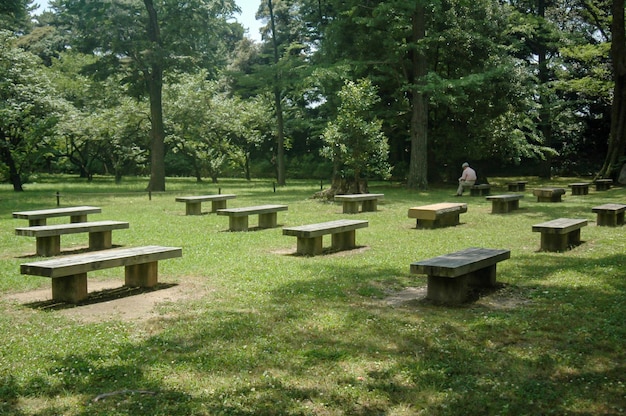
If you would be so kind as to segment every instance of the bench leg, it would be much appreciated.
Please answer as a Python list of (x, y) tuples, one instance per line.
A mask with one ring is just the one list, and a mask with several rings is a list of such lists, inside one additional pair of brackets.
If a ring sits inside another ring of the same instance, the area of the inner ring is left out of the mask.
[(622, 211), (615, 216), (616, 220), (615, 221), (616, 225), (624, 225), (625, 221), (625, 213)]
[(215, 213), (219, 209), (226, 209), (227, 207), (227, 201), (225, 200), (214, 200), (216, 201), (212, 201), (212, 207), (211, 212)]
[(322, 253), (322, 235), (317, 237), (307, 238), (301, 237), (297, 237), (297, 254), (310, 256), (314, 256)]
[(332, 234), (332, 241), (331, 245), (332, 249), (337, 250), (345, 250), (353, 248), (356, 246), (355, 242), (355, 238), (356, 230), (344, 231), (346, 232), (336, 233)]
[(248, 229), (248, 216), (229, 216), (229, 230), (232, 231), (247, 231)]
[(612, 212), (608, 212), (604, 213), (598, 212), (597, 217), (597, 226), (607, 226), (614, 227), (618, 225), (624, 225), (624, 213), (617, 214)]
[(275, 212), (271, 213), (259, 214), (258, 220), (258, 224), (259, 228), (275, 228), (277, 225), (277, 214), (278, 213)]
[(453, 278), (434, 276), (429, 275), (427, 279), (427, 299), (428, 299), (436, 303), (447, 304), (460, 304), (464, 302), (468, 299), (468, 279), (467, 275), (460, 276)]
[(87, 298), (87, 273), (81, 273), (79, 274), (54, 278), (52, 280), (52, 296), (53, 300), (57, 301), (73, 303), (77, 303)]
[(508, 213), (509, 211), (509, 204), (505, 201), (499, 201), (493, 200), (492, 203), (492, 212), (493, 214), (500, 213)]
[(440, 227), (451, 226), (458, 225), (460, 222), (460, 216), (459, 214), (456, 214), (452, 215), (445, 215), (435, 220), (435, 226)]
[(377, 210), (377, 202), (376, 198), (371, 200), (367, 200), (363, 201), (362, 206), (362, 211), (367, 212), (376, 212)]
[(89, 250), (98, 250), (107, 249), (112, 247), (112, 233), (111, 229), (106, 231), (89, 233)]
[(87, 222), (87, 215), (85, 214), (83, 215), (74, 215), (70, 217), (70, 223), (76, 223)]
[(134, 265), (129, 265), (125, 267), (125, 285), (131, 287), (147, 287), (147, 288), (156, 286), (158, 282), (158, 261)]
[(480, 269), (468, 274), (468, 285), (476, 287), (494, 287), (496, 283), (496, 264)]
[(569, 238), (568, 234), (541, 233), (541, 251), (557, 252), (566, 251), (569, 245)]
[(186, 202), (186, 215), (201, 215), (201, 202)]
[(42, 219), (33, 219), (29, 220), (29, 225), (30, 227), (35, 226), (45, 226), (46, 224), (46, 219), (44, 218)]
[(343, 201), (343, 213), (347, 214), (351, 214), (358, 213), (359, 211), (359, 203), (356, 201)]
[(60, 254), (60, 236), (48, 236), (46, 237), (40, 237), (36, 238), (36, 251), (37, 255), (46, 257), (53, 256)]

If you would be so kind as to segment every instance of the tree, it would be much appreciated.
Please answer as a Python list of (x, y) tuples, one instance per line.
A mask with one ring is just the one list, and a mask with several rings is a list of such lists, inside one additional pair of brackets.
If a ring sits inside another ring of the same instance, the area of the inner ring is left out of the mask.
[(130, 1), (114, 0), (103, 2), (86, 2), (79, 0), (57, 0), (52, 4), (60, 14), (66, 30), (74, 34), (73, 41), (79, 50), (99, 57), (98, 63), (89, 67), (96, 76), (105, 76), (113, 72), (124, 73), (124, 82), (129, 85), (129, 92), (135, 96), (148, 95), (150, 104), (151, 174), (148, 188), (153, 191), (165, 191), (165, 134), (162, 99), (164, 78), (166, 73), (175, 69), (189, 70), (203, 64), (211, 71), (223, 64), (224, 47), (220, 37), (232, 31), (226, 20), (237, 8), (233, 0), (192, 0), (185, 3), (185, 8), (176, 0), (134, 0)]
[(0, 30), (0, 91), (0, 163), (15, 191), (23, 191), (24, 176), (37, 166), (50, 148), (50, 143), (53, 130), (66, 104), (61, 100), (54, 98), (56, 94), (36, 57), (14, 46), (15, 40), (9, 32)]
[(367, 177), (373, 175), (386, 179), (390, 176), (390, 167), (387, 161), (388, 153), (388, 145), (387, 140), (381, 130), (382, 122), (372, 117), (370, 112), (373, 105), (379, 100), (376, 91), (370, 80), (362, 79), (357, 82), (347, 81), (339, 93), (339, 97), (341, 102), (336, 119), (328, 123), (322, 135), (325, 146), (322, 150), (322, 154), (334, 163), (333, 183), (331, 189), (324, 194), (329, 198), (336, 194), (347, 193), (368, 193)]

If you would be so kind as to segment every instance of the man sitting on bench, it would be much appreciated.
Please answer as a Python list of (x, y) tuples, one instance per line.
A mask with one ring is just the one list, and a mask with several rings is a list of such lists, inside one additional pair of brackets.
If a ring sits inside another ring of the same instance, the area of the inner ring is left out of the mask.
[(462, 165), (463, 170), (462, 175), (459, 179), (459, 186), (457, 190), (456, 196), (462, 196), (465, 187), (470, 187), (474, 185), (477, 179), (476, 171), (470, 167), (468, 162), (464, 162)]

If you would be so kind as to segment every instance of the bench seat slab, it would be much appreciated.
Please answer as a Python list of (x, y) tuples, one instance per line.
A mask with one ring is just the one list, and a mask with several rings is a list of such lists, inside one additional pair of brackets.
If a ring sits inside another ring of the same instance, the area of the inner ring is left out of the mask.
[(565, 251), (571, 247), (580, 244), (581, 240), (580, 236), (582, 227), (587, 225), (588, 221), (583, 219), (578, 219), (560, 218), (553, 220), (538, 224), (532, 226), (532, 232), (541, 232), (541, 242), (540, 247), (541, 251), (560, 252)]
[(537, 188), (533, 190), (533, 195), (537, 196), (537, 202), (562, 202), (561, 196), (565, 194), (565, 188), (557, 188), (545, 187), (543, 188)]
[(597, 192), (598, 191), (605, 191), (610, 189), (613, 182), (612, 179), (599, 179), (594, 182), (594, 184)]
[(74, 207), (58, 208), (50, 209), (14, 212), (12, 214), (13, 218), (24, 219), (29, 220), (29, 226), (39, 226), (46, 225), (47, 218), (70, 216), (70, 223), (87, 222), (87, 214), (100, 213), (102, 208), (90, 206), (76, 206)]
[(365, 220), (337, 220), (323, 223), (283, 228), (283, 235), (293, 236), (297, 236), (297, 254), (311, 256), (317, 255), (323, 253), (323, 236), (327, 234), (331, 234), (331, 248), (334, 250), (344, 250), (351, 249), (356, 247), (356, 229), (367, 227), (369, 223)]
[(333, 200), (343, 202), (343, 213), (350, 214), (359, 213), (359, 203), (361, 203), (361, 210), (364, 212), (373, 212), (377, 211), (377, 204), (378, 200), (383, 198), (385, 194), (348, 194), (344, 195), (336, 195)]
[(519, 209), (519, 200), (524, 196), (520, 194), (506, 194), (502, 195), (487, 196), (486, 199), (492, 201), (492, 213), (507, 213), (511, 211)]
[(572, 195), (588, 195), (589, 189), (589, 183), (584, 183), (580, 182), (582, 183), (573, 183), (569, 184), (569, 186), (572, 190)]
[(467, 212), (467, 204), (463, 203), (437, 203), (439, 204), (434, 204), (410, 208), (408, 212), (408, 218), (416, 218), (416, 228), (434, 228), (457, 225), (460, 223), (460, 214)]

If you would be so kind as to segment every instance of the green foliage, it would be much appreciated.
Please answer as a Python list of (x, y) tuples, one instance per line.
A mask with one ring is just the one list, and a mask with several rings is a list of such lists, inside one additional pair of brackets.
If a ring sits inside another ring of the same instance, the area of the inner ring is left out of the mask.
[(372, 118), (370, 112), (372, 107), (379, 99), (376, 88), (372, 84), (370, 80), (364, 79), (355, 82), (347, 80), (338, 95), (341, 102), (336, 119), (328, 123), (322, 135), (325, 146), (322, 150), (322, 155), (331, 160), (336, 164), (338, 170), (344, 172), (344, 178), (348, 175), (358, 183), (361, 178), (376, 175), (386, 180), (390, 175), (391, 168), (388, 163), (388, 145), (386, 137), (381, 130), (382, 121)]

